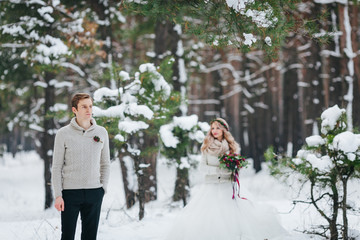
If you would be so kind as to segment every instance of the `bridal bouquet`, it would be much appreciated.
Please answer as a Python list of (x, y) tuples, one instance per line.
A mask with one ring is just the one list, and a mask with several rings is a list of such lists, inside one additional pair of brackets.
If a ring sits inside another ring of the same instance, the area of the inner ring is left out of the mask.
[(236, 192), (239, 198), (240, 196), (240, 187), (239, 174), (239, 170), (244, 167), (247, 167), (248, 163), (244, 157), (239, 154), (235, 153), (231, 153), (229, 154), (225, 154), (219, 157), (220, 165), (220, 167), (227, 169), (232, 172), (231, 176), (233, 184), (233, 194), (232, 198), (234, 199), (235, 198), (235, 194)]
[(220, 155), (219, 161), (220, 159), (220, 167), (227, 169), (233, 173), (233, 174), (237, 171), (241, 169), (242, 167), (246, 167), (248, 164), (248, 163), (244, 157), (239, 154), (235, 153), (231, 153), (229, 154), (225, 154), (221, 156)]

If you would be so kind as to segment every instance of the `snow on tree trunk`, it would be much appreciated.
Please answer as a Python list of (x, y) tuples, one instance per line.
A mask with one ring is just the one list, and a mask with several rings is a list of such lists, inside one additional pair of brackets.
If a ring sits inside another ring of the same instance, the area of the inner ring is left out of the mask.
[(353, 126), (353, 119), (352, 115), (353, 111), (353, 97), (354, 97), (353, 93), (354, 89), (353, 85), (354, 79), (354, 58), (356, 57), (356, 53), (354, 53), (352, 43), (352, 33), (350, 20), (349, 15), (349, 2), (350, 1), (346, 0), (343, 7), (340, 3), (339, 11), (343, 11), (343, 14), (339, 14), (344, 17), (341, 20), (343, 33), (345, 36), (345, 47), (343, 50), (345, 54), (348, 59), (347, 65), (348, 75), (344, 77), (348, 85), (348, 91), (344, 98), (348, 103), (346, 109), (347, 113), (347, 118), (348, 130), (352, 132)]
[(118, 157), (119, 157), (121, 171), (122, 175), (123, 185), (124, 188), (126, 205), (128, 209), (134, 206), (134, 205), (136, 201), (137, 183), (136, 175), (134, 171), (134, 161), (129, 154), (125, 154), (121, 152), (120, 152)]

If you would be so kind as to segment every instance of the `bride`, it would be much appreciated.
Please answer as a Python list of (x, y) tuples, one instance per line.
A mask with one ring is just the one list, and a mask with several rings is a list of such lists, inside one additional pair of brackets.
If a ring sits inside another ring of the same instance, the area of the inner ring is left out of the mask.
[(278, 222), (275, 214), (270, 208), (263, 206), (259, 206), (247, 199), (238, 197), (232, 198), (233, 188), (230, 178), (231, 172), (219, 167), (219, 157), (226, 153), (239, 153), (240, 147), (229, 131), (229, 125), (223, 118), (217, 118), (211, 122), (211, 128), (207, 134), (201, 147), (202, 157), (199, 170), (204, 176), (204, 183), (196, 194), (176, 219), (174, 224), (167, 235), (166, 240), (263, 240), (282, 239), (287, 233)]

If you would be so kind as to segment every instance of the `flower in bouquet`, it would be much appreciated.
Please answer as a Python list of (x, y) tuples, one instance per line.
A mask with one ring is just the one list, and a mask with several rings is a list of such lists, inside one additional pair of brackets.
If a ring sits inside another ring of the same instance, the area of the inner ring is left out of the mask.
[(219, 157), (220, 165), (221, 169), (222, 168), (228, 169), (231, 172), (231, 176), (233, 184), (233, 198), (234, 200), (235, 196), (236, 191), (239, 198), (240, 196), (240, 187), (239, 174), (239, 170), (244, 167), (247, 167), (248, 163), (249, 162), (245, 160), (247, 159), (241, 155), (237, 153), (231, 153), (229, 154), (225, 154)]

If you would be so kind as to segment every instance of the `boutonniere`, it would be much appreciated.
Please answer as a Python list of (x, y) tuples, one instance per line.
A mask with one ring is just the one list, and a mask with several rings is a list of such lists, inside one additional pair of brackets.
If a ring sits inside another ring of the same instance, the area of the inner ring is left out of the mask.
[(93, 140), (96, 142), (101, 142), (102, 143), (101, 139), (99, 138), (101, 137), (95, 136), (94, 135)]

